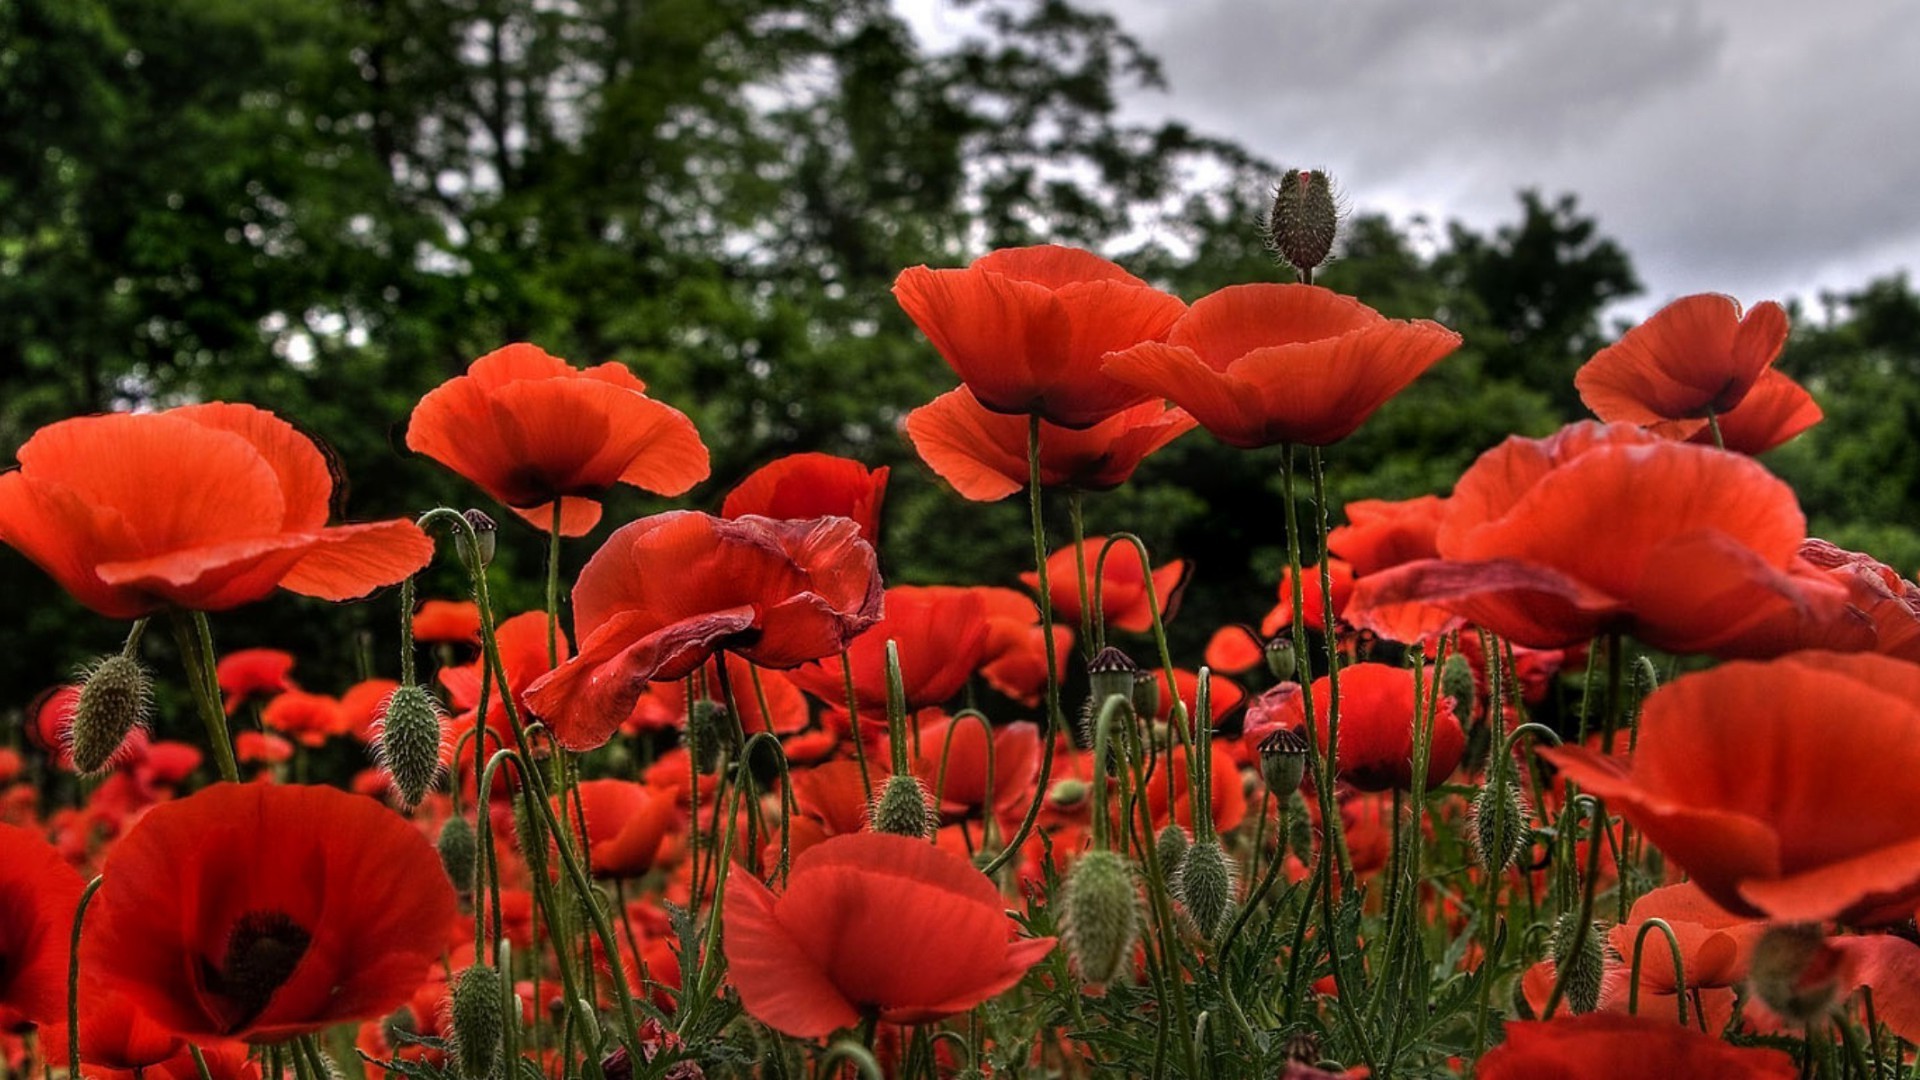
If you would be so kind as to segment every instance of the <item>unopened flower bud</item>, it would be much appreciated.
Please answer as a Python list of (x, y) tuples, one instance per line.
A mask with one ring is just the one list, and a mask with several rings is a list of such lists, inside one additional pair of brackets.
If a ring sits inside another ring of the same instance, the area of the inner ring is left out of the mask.
[(910, 774), (895, 774), (889, 778), (874, 804), (871, 817), (874, 831), (924, 839), (932, 834), (934, 823), (926, 788), (919, 778)]
[(1148, 671), (1138, 671), (1133, 675), (1132, 695), (1135, 712), (1140, 716), (1149, 718), (1158, 717), (1161, 700), (1162, 689), (1160, 679), (1156, 673)]
[(1191, 844), (1180, 866), (1176, 884), (1177, 896), (1202, 936), (1211, 939), (1220, 928), (1232, 903), (1234, 884), (1233, 866), (1217, 839), (1208, 839)]
[(1111, 645), (1102, 649), (1087, 665), (1090, 705), (1096, 715), (1110, 696), (1132, 697), (1135, 676), (1140, 668), (1125, 652)]
[(1582, 924), (1577, 911), (1561, 914), (1555, 925), (1549, 952), (1555, 967), (1556, 979), (1564, 972), (1564, 997), (1569, 1010), (1577, 1015), (1592, 1012), (1599, 1007), (1606, 966), (1606, 950), (1603, 931), (1598, 924), (1587, 924), (1585, 934), (1580, 933)]
[(473, 890), (478, 854), (477, 836), (474, 827), (462, 816), (452, 816), (444, 823), (437, 838), (436, 845), (444, 869), (458, 893), (467, 894)]
[(1477, 688), (1470, 662), (1464, 655), (1456, 652), (1450, 655), (1442, 668), (1440, 679), (1440, 692), (1451, 701), (1454, 715), (1464, 723), (1473, 716), (1473, 708), (1477, 695)]
[(152, 700), (151, 680), (141, 663), (127, 655), (115, 654), (100, 659), (85, 674), (68, 733), (68, 746), (75, 771), (85, 774), (96, 773), (110, 766), (136, 728), (146, 726)]
[(1074, 865), (1065, 883), (1062, 903), (1061, 936), (1071, 960), (1084, 981), (1094, 984), (1106, 984), (1124, 972), (1139, 930), (1137, 895), (1131, 865), (1124, 856), (1109, 850), (1093, 850), (1082, 856)]
[(718, 766), (720, 752), (723, 740), (722, 731), (730, 731), (726, 709), (723, 704), (704, 698), (693, 701), (689, 708), (686, 734), (687, 748), (702, 775), (712, 773)]
[(1309, 749), (1305, 739), (1297, 732), (1284, 727), (1274, 731), (1258, 744), (1259, 767), (1262, 778), (1273, 793), (1283, 799), (1300, 788), (1304, 778)]
[(477, 509), (468, 509), (462, 515), (474, 531), (473, 543), (469, 544), (464, 530), (456, 531), (456, 550), (462, 562), (472, 574), (488, 568), (494, 557), (497, 544), (497, 525), (489, 515)]
[(1161, 831), (1156, 838), (1155, 846), (1156, 860), (1168, 875), (1175, 873), (1184, 860), (1190, 844), (1189, 836), (1178, 823), (1170, 821)]
[(1499, 777), (1488, 781), (1476, 795), (1469, 808), (1468, 827), (1475, 856), (1480, 865), (1491, 873), (1500, 873), (1519, 859), (1529, 846), (1528, 805), (1512, 777)]
[(1326, 171), (1293, 169), (1286, 172), (1277, 186), (1267, 225), (1267, 246), (1296, 270), (1308, 272), (1325, 262), (1330, 254), (1338, 229), (1338, 206)]
[(438, 699), (419, 684), (400, 686), (391, 694), (375, 727), (374, 754), (391, 778), (395, 790), (407, 808), (416, 806), (439, 778), (446, 748), (447, 736), (442, 707)]
[(1755, 946), (1749, 970), (1750, 983), (1758, 997), (1782, 1019), (1805, 1028), (1818, 1023), (1828, 1015), (1850, 988), (1842, 977), (1845, 955), (1828, 943), (1818, 926), (1813, 924), (1772, 924), (1764, 931)]
[(461, 973), (453, 987), (450, 1006), (451, 1043), (454, 1063), (459, 1074), (469, 1080), (483, 1080), (491, 1074), (499, 1058), (505, 1026), (505, 1016), (500, 973), (492, 967), (477, 965)]
[(1264, 647), (1265, 661), (1270, 672), (1275, 678), (1285, 681), (1297, 681), (1299, 676), (1296, 645), (1290, 637), (1283, 635), (1270, 639)]
[(1089, 783), (1081, 779), (1069, 777), (1054, 781), (1049, 787), (1047, 797), (1049, 804), (1058, 809), (1067, 809), (1078, 806), (1086, 800), (1092, 790)]

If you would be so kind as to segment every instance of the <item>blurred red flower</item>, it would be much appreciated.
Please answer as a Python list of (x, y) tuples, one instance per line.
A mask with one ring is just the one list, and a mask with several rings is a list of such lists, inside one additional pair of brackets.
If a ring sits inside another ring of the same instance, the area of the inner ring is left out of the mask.
[(606, 779), (581, 782), (578, 786), (581, 804), (577, 809), (570, 800), (554, 808), (571, 829), (577, 830), (583, 813), (590, 871), (596, 877), (611, 879), (640, 877), (653, 867), (663, 841), (678, 825), (678, 810), (673, 796), (656, 792), (645, 785), (626, 780)]
[(708, 452), (692, 422), (682, 412), (644, 395), (645, 384), (620, 362), (609, 362), (582, 371), (532, 344), (511, 344), (475, 360), (466, 374), (447, 381), (424, 396), (414, 409), (407, 433), (407, 447), (432, 458), (482, 488), (527, 521), (543, 529), (552, 526), (554, 501), (561, 503), (560, 531), (567, 536), (583, 536), (598, 523), (602, 510), (597, 499), (619, 482), (667, 497), (682, 494), (709, 475)]
[[(1337, 763), (1338, 778), (1362, 791), (1411, 790), (1415, 724), (1428, 722), (1423, 711), (1417, 715), (1413, 672), (1397, 665), (1363, 662), (1340, 668), (1340, 741)], [(1430, 790), (1445, 782), (1462, 760), (1466, 747), (1464, 732), (1449, 700), (1442, 694), (1434, 714), (1426, 786)], [(1317, 741), (1323, 753), (1327, 744), (1332, 692), (1330, 679), (1323, 675), (1312, 682)], [(1270, 690), (1268, 696), (1291, 713), (1293, 720), (1285, 725), (1305, 730), (1305, 709), (1299, 692), (1277, 695)]]
[(649, 681), (684, 678), (718, 650), (731, 651), (760, 666), (783, 669), (839, 652), (882, 615), (882, 590), (873, 551), (850, 518), (825, 518), (795, 523), (752, 516), (727, 520), (692, 512), (670, 512), (633, 522), (616, 531), (584, 567), (572, 593), (579, 655), (534, 682), (526, 691), (527, 704), (569, 749), (584, 750), (602, 745), (628, 716)]
[(1920, 898), (1920, 821), (1911, 810), (1920, 803), (1920, 667), (1872, 654), (1797, 654), (1764, 663), (1738, 662), (1682, 677), (1654, 693), (1646, 703), (1631, 764), (1573, 745), (1540, 751), (1568, 777), (1626, 818), (1719, 905), (1736, 914), (1790, 921), (1836, 920), (1864, 925), (1906, 919)]
[(1720, 294), (1696, 294), (1676, 300), (1628, 332), (1616, 343), (1597, 352), (1574, 376), (1582, 401), (1603, 421), (1651, 425), (1670, 420), (1698, 420), (1735, 409), (1778, 356), (1790, 332), (1787, 314), (1777, 303), (1763, 301), (1743, 316), (1738, 302)]
[[(1129, 541), (1114, 543), (1102, 569), (1099, 559), (1107, 537), (1087, 537), (1082, 546), (1089, 593), (1087, 603), (1091, 606), (1097, 586), (1107, 626), (1140, 634), (1152, 629), (1154, 606), (1149, 597), (1144, 569), (1139, 553)], [(1048, 559), (1049, 590), (1056, 619), (1070, 624), (1079, 622), (1083, 609), (1080, 594), (1079, 559), (1072, 545), (1055, 551)], [(1152, 574), (1154, 596), (1163, 622), (1173, 618), (1186, 582), (1187, 563), (1176, 558), (1159, 565)], [(1028, 571), (1020, 573), (1021, 580), (1030, 588), (1038, 589), (1038, 573)]]
[(1084, 250), (1047, 245), (994, 251), (963, 269), (908, 268), (895, 280), (894, 296), (983, 406), (996, 412), (1037, 415), (1063, 427), (1088, 428), (1126, 408), (1151, 400), (1151, 394), (1113, 379), (1100, 369), (1103, 354), (1162, 337), (1186, 309), (1183, 301), (1157, 290), (1107, 260)]
[(451, 601), (430, 599), (423, 602), (413, 616), (412, 631), (417, 642), (478, 645), (481, 634), (481, 620), (477, 605), (471, 601)]
[(822, 453), (800, 453), (783, 456), (754, 471), (733, 488), (722, 504), (721, 517), (731, 519), (752, 515), (791, 521), (833, 516), (846, 517), (859, 524), (862, 537), (877, 550), (879, 525), (890, 469), (884, 466), (872, 470), (860, 462)]
[[(922, 460), (963, 497), (975, 501), (996, 501), (1027, 488), (1030, 478), (1028, 423), (1024, 419), (986, 409), (964, 385), (909, 413), (903, 427)], [(1090, 427), (1077, 430), (1042, 421), (1040, 436), (1041, 485), (1096, 492), (1117, 487), (1128, 479), (1144, 458), (1193, 428), (1196, 421), (1181, 410), (1151, 401), (1124, 409)]]
[(1438, 496), (1428, 495), (1403, 501), (1357, 500), (1346, 504), (1345, 509), (1348, 524), (1333, 528), (1328, 537), (1327, 550), (1349, 565), (1354, 576), (1364, 576), (1408, 562), (1437, 556), (1436, 537), (1445, 512), (1445, 501)]
[(216, 665), (216, 681), (224, 695), (224, 707), (227, 715), (232, 715), (247, 698), (256, 696), (267, 697), (295, 688), (289, 674), (296, 661), (293, 655), (283, 650), (264, 648), (252, 648), (233, 651), (220, 658)]
[[(1778, 370), (1770, 368), (1764, 372), (1739, 405), (1716, 418), (1724, 448), (1730, 451), (1756, 456), (1787, 442), (1823, 419), (1823, 412), (1808, 392), (1791, 378)], [(1705, 421), (1676, 420), (1650, 425), (1648, 429), (1665, 437), (1683, 439), (1705, 445), (1714, 445), (1712, 429)]]
[(454, 893), (432, 846), (419, 829), (373, 800), (328, 788), (222, 783), (153, 809), (109, 852), (102, 871), (104, 879), (82, 939), (82, 968), (184, 1037), (279, 1041), (349, 1021), (384, 1015), (409, 997), (439, 958), (456, 912)]
[(1778, 1050), (1734, 1046), (1711, 1035), (1654, 1018), (1597, 1012), (1547, 1021), (1509, 1021), (1505, 1027), (1506, 1041), (1481, 1057), (1474, 1073), (1479, 1080), (1538, 1080), (1548, 1076), (1563, 1080), (1613, 1080), (1624, 1077), (1686, 1077), (1690, 1080), (1791, 1080), (1799, 1071), (1792, 1059)]
[(407, 577), (432, 559), (433, 543), (407, 520), (326, 527), (335, 480), (326, 458), (310, 439), (270, 412), (242, 404), (208, 403), (155, 413), (98, 415), (61, 421), (38, 430), (18, 452), (20, 469), (0, 475), (0, 540), (20, 550), (86, 607), (110, 618), (132, 619), (172, 608), (221, 611), (261, 599), (278, 587), (329, 600), (350, 600)]
[(1149, 341), (1107, 356), (1100, 370), (1113, 378), (1174, 402), (1223, 442), (1244, 449), (1285, 443), (1324, 446), (1347, 437), (1385, 402), (1462, 343), (1459, 335), (1434, 322), (1389, 320), (1357, 300), (1314, 286), (1299, 284), (1252, 284), (1227, 287), (1197, 301), (1160, 341)]
[(724, 947), (730, 977), (748, 1013), (772, 1028), (803, 1039), (824, 1036), (871, 1015), (889, 1023), (925, 1023), (963, 1012), (1011, 988), (1054, 947), (1055, 938), (1020, 939), (995, 884), (962, 857), (913, 838), (860, 832), (822, 840), (795, 859), (785, 892), (776, 897), (749, 874), (734, 875), (726, 896)]
[[(886, 646), (890, 640), (896, 643), (908, 711), (940, 704), (957, 694), (981, 663), (988, 634), (986, 600), (974, 589), (949, 586), (897, 586), (884, 590), (884, 616), (854, 638), (847, 648), (853, 679), (854, 694), (863, 720), (884, 724), (887, 699)], [(797, 685), (830, 706), (845, 710), (846, 694), (842, 660), (836, 655), (795, 667), (788, 676)]]

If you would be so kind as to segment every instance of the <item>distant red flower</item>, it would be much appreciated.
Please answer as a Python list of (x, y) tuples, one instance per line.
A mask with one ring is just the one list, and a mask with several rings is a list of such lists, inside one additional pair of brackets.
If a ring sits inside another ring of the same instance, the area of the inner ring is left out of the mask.
[(800, 453), (783, 456), (749, 474), (725, 498), (720, 515), (730, 520), (749, 515), (788, 520), (803, 520), (832, 516), (847, 517), (859, 524), (862, 537), (877, 549), (881, 513), (890, 472), (887, 466), (871, 469), (859, 461), (821, 453)]
[(439, 385), (416, 404), (408, 429), (407, 445), (475, 483), (527, 521), (543, 529), (552, 526), (554, 501), (561, 501), (561, 533), (582, 536), (599, 523), (600, 497), (618, 483), (666, 496), (680, 495), (709, 475), (708, 452), (692, 422), (683, 413), (644, 395), (645, 384), (622, 363), (609, 362), (582, 371), (532, 344), (507, 345), (474, 361), (467, 373)]
[(1210, 638), (1204, 656), (1205, 664), (1216, 673), (1229, 674), (1241, 674), (1254, 669), (1262, 664), (1265, 658), (1265, 645), (1246, 627), (1234, 625), (1220, 627)]
[(1698, 419), (1735, 409), (1778, 356), (1787, 339), (1790, 321), (1778, 303), (1763, 302), (1742, 316), (1738, 302), (1720, 294), (1697, 294), (1674, 301), (1590, 359), (1574, 376), (1583, 402), (1603, 421), (1652, 425), (1666, 420)]
[(308, 747), (321, 747), (330, 737), (347, 733), (346, 718), (337, 699), (327, 695), (291, 690), (274, 698), (262, 712), (261, 719), (264, 725)]
[[(1176, 822), (1191, 832), (1194, 827), (1189, 791), (1188, 750), (1185, 745), (1175, 745), (1155, 759), (1148, 770), (1144, 795), (1157, 831), (1170, 822)], [(1223, 739), (1211, 744), (1209, 776), (1208, 805), (1216, 831), (1224, 835), (1240, 824), (1247, 812), (1247, 799), (1240, 769)]]
[[(1030, 801), (1038, 772), (1040, 742), (1037, 728), (1030, 722), (1018, 721), (993, 730), (992, 808), (986, 806), (988, 779), (987, 735), (978, 719), (943, 717), (918, 726), (917, 753), (910, 751), (913, 772), (924, 780), (945, 814), (957, 816), (979, 815), (989, 808), (994, 811), (1023, 810)], [(943, 756), (945, 771), (942, 783)]]
[(1920, 664), (1920, 587), (1869, 555), (1848, 551), (1823, 540), (1809, 539), (1800, 548), (1800, 556), (1818, 567), (1849, 590), (1854, 606), (1872, 622), (1875, 633), (1873, 651)]
[(1778, 1050), (1736, 1047), (1713, 1036), (1653, 1018), (1599, 1012), (1544, 1021), (1509, 1021), (1505, 1027), (1506, 1041), (1483, 1056), (1475, 1069), (1477, 1080), (1614, 1080), (1621, 1077), (1686, 1077), (1690, 1080), (1791, 1080), (1799, 1071), (1792, 1059)]
[(84, 883), (53, 846), (30, 830), (0, 823), (0, 1018), (10, 1009), (29, 1021), (49, 1023), (65, 1015), (69, 942), (74, 914)]
[(872, 548), (860, 537), (857, 524), (843, 517), (791, 522), (755, 517), (727, 520), (690, 512), (671, 512), (636, 521), (616, 531), (585, 566), (572, 593), (580, 655), (533, 683), (525, 696), (531, 710), (549, 723), (561, 745), (580, 751), (602, 745), (627, 717), (648, 681), (683, 678), (723, 648), (763, 667), (783, 669), (839, 652), (882, 614), (882, 590)]
[[(1041, 628), (1038, 607), (1033, 598), (1014, 589), (977, 585), (971, 589), (984, 599), (988, 632), (980, 669), (981, 676), (997, 691), (1025, 705), (1038, 705), (1047, 681), (1046, 636)], [(1063, 677), (1074, 638), (1073, 630), (1058, 624), (1053, 629), (1056, 677)]]
[[(1669, 924), (1679, 945), (1685, 985), (1692, 989), (1733, 987), (1745, 981), (1752, 947), (1765, 927), (1765, 922), (1729, 913), (1715, 903), (1693, 882), (1655, 888), (1635, 901), (1628, 919), (1611, 930), (1607, 940), (1625, 961), (1632, 961), (1635, 937), (1650, 920), (1658, 918)], [(1640, 985), (1643, 994), (1675, 995), (1678, 984), (1670, 950), (1657, 929), (1651, 933), (1643, 950)]]
[(132, 619), (172, 608), (221, 611), (262, 599), (278, 587), (329, 600), (350, 600), (401, 580), (431, 560), (433, 543), (406, 519), (327, 528), (334, 479), (325, 457), (310, 439), (273, 414), (244, 404), (210, 403), (145, 414), (110, 414), (69, 419), (41, 428), (19, 450), (20, 469), (0, 475), (0, 538), (37, 564), (84, 605), (109, 618)]
[(1722, 656), (1764, 656), (1804, 647), (1862, 648), (1872, 643), (1872, 627), (1848, 609), (1846, 592), (1798, 554), (1807, 526), (1792, 490), (1748, 457), (1662, 440), (1631, 426), (1588, 423), (1572, 425), (1544, 441), (1514, 437), (1484, 455), (1463, 475), (1450, 499), (1435, 543), (1442, 558), (1408, 563), (1358, 581), (1346, 618), (1396, 640), (1411, 641), (1445, 626), (1408, 621), (1437, 607), (1522, 645), (1539, 648), (1567, 647), (1608, 631), (1624, 631), (1661, 650)]
[[(1245, 691), (1231, 679), (1214, 673), (1209, 682), (1210, 722), (1217, 725), (1222, 719), (1232, 714), (1245, 700)], [(1189, 669), (1177, 668), (1172, 671), (1172, 680), (1179, 699), (1186, 707), (1189, 719), (1198, 715), (1198, 672)], [(1157, 707), (1154, 719), (1163, 723), (1171, 720), (1174, 701), (1167, 691), (1167, 678), (1164, 669), (1154, 669), (1150, 672), (1157, 691)]]
[(238, 762), (242, 764), (272, 765), (282, 763), (291, 759), (294, 753), (293, 743), (278, 735), (259, 731), (244, 730), (235, 735), (235, 751)]
[(1676, 679), (1647, 699), (1631, 765), (1573, 745), (1540, 751), (1570, 779), (1607, 801), (1719, 905), (1736, 914), (1782, 920), (1872, 924), (1909, 917), (1920, 897), (1920, 820), (1911, 811), (1920, 801), (1920, 667), (1876, 655), (1799, 653), (1765, 663), (1733, 663)]
[[(1337, 764), (1338, 778), (1362, 791), (1411, 790), (1415, 725), (1428, 723), (1424, 711), (1417, 714), (1413, 673), (1404, 667), (1365, 661), (1340, 668), (1340, 741)], [(1442, 696), (1434, 714), (1426, 784), (1429, 790), (1445, 782), (1460, 763), (1466, 748), (1464, 733), (1448, 699)], [(1332, 685), (1325, 675), (1314, 680), (1312, 690), (1318, 743), (1323, 752), (1328, 742)], [(1299, 694), (1282, 699), (1304, 729), (1305, 711)]]
[[(982, 661), (988, 631), (985, 600), (973, 589), (947, 586), (897, 586), (884, 590), (884, 616), (854, 638), (847, 648), (855, 695), (862, 717), (883, 723), (887, 701), (886, 646), (890, 640), (896, 643), (908, 711), (940, 704), (957, 694)], [(842, 662), (837, 655), (795, 667), (788, 675), (795, 684), (829, 705), (845, 709), (846, 693)]]
[(885, 834), (864, 833), (828, 838), (795, 859), (785, 892), (776, 897), (750, 875), (734, 875), (726, 895), (724, 946), (729, 976), (749, 1014), (776, 1030), (801, 1038), (821, 1037), (871, 1016), (898, 1024), (931, 1022), (965, 1011), (1011, 988), (1054, 947), (1055, 938), (1021, 939), (996, 886), (962, 857), (915, 839)]
[(1103, 353), (1162, 338), (1186, 307), (1180, 300), (1157, 290), (1107, 260), (1086, 251), (1049, 245), (994, 251), (965, 268), (934, 270), (921, 265), (902, 272), (894, 284), (895, 297), (982, 405), (997, 412), (1036, 415), (1063, 427), (1088, 428), (1124, 409), (1148, 401), (1152, 395), (1111, 378), (1100, 370)]
[[(765, 731), (783, 735), (793, 734), (808, 726), (812, 718), (808, 700), (786, 672), (758, 669), (737, 655), (727, 654), (727, 671), (744, 733), (749, 736)], [(648, 730), (684, 728), (689, 718), (685, 679), (652, 682), (639, 699), (621, 730), (633, 733)], [(702, 670), (706, 699), (719, 704), (723, 699), (723, 687), (719, 681), (717, 663), (710, 659)], [(770, 717), (761, 710), (762, 694)], [(758, 678), (759, 692), (754, 689)]]
[(1287, 443), (1322, 446), (1344, 439), (1395, 394), (1460, 345), (1460, 335), (1433, 322), (1388, 320), (1358, 301), (1315, 286), (1296, 284), (1252, 284), (1227, 287), (1197, 301), (1160, 341), (1151, 341), (1108, 355), (1100, 369), (1112, 378), (1173, 401), (1224, 443), (1244, 449)]
[(221, 657), (216, 665), (216, 680), (225, 697), (225, 712), (231, 716), (248, 697), (267, 697), (294, 688), (290, 673), (295, 663), (293, 655), (283, 650), (264, 648), (238, 650)]
[[(1326, 631), (1326, 605), (1319, 565), (1305, 566), (1301, 591), (1303, 617), (1308, 628), (1322, 634)], [(1284, 567), (1281, 571), (1276, 605), (1262, 618), (1261, 633), (1269, 637), (1278, 635), (1293, 623), (1292, 572), (1290, 567)], [(1327, 562), (1327, 573), (1332, 585), (1333, 608), (1336, 621), (1343, 615), (1353, 590), (1356, 577), (1354, 568), (1340, 558), (1332, 558)]]
[[(966, 499), (994, 502), (1027, 488), (1030, 479), (1028, 423), (1022, 418), (990, 410), (979, 404), (966, 387), (960, 387), (909, 413), (903, 427), (922, 460)], [(1122, 410), (1083, 431), (1043, 422), (1040, 435), (1040, 469), (1042, 486), (1090, 491), (1108, 490), (1126, 482), (1144, 458), (1195, 427), (1195, 421), (1183, 411), (1151, 401)]]
[(371, 742), (375, 733), (375, 726), (383, 717), (390, 697), (400, 684), (395, 680), (380, 678), (370, 678), (355, 684), (340, 695), (341, 731), (363, 742)]
[[(1101, 572), (1099, 559), (1106, 537), (1087, 537), (1083, 547), (1088, 586), (1088, 604), (1092, 604), (1095, 585), (1102, 580), (1099, 593), (1108, 626), (1141, 634), (1152, 629), (1154, 608), (1149, 599), (1144, 570), (1138, 551), (1127, 541), (1114, 544)], [(1056, 619), (1072, 624), (1078, 622), (1083, 611), (1080, 597), (1078, 560), (1071, 545), (1050, 554), (1047, 563), (1051, 598)], [(1176, 558), (1158, 565), (1152, 575), (1155, 596), (1163, 622), (1172, 619), (1186, 584), (1187, 563)], [(1030, 571), (1020, 573), (1021, 580), (1030, 588), (1038, 589), (1038, 574)]]
[(1327, 541), (1328, 550), (1348, 564), (1354, 576), (1363, 576), (1416, 560), (1437, 557), (1436, 538), (1445, 510), (1445, 501), (1437, 496), (1429, 495), (1403, 501), (1359, 500), (1347, 503), (1345, 511), (1349, 524), (1332, 528)]
[(431, 843), (413, 826), (375, 801), (329, 788), (222, 783), (153, 809), (109, 852), (102, 871), (105, 881), (90, 911), (82, 944), (82, 968), (190, 1040), (216, 1036), (268, 1043), (387, 1013), (409, 997), (439, 957), (456, 912), (454, 894)]
[[(625, 780), (607, 779), (584, 781), (578, 785), (584, 812), (590, 869), (594, 876), (608, 879), (638, 877), (650, 870), (665, 838), (678, 825), (678, 812), (673, 797), (655, 792), (644, 785)], [(569, 828), (578, 828), (575, 808), (570, 800), (564, 807)]]
[(417, 642), (476, 645), (480, 642), (481, 620), (477, 605), (470, 601), (430, 600), (422, 603), (413, 618), (412, 631)]

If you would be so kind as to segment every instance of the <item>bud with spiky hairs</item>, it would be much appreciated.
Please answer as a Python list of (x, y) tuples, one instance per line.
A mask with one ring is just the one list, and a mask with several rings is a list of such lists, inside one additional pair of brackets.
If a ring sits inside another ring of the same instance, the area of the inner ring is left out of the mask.
[(1106, 984), (1124, 973), (1140, 928), (1137, 895), (1132, 868), (1125, 856), (1099, 848), (1083, 855), (1070, 871), (1062, 894), (1061, 936), (1070, 957), (1081, 978), (1090, 984)]
[(1339, 213), (1330, 179), (1325, 171), (1293, 169), (1286, 172), (1277, 186), (1266, 229), (1268, 246), (1278, 257), (1306, 276), (1328, 259), (1337, 234)]
[(1233, 866), (1217, 839), (1198, 840), (1190, 845), (1180, 865), (1175, 885), (1178, 898), (1202, 936), (1211, 939), (1220, 928), (1232, 903), (1234, 884)]
[(1479, 864), (1491, 873), (1500, 873), (1516, 862), (1527, 849), (1530, 835), (1527, 803), (1513, 778), (1503, 775), (1489, 780), (1476, 795), (1469, 808), (1468, 825), (1474, 853)]
[(1110, 696), (1132, 697), (1135, 674), (1141, 669), (1124, 651), (1112, 646), (1106, 646), (1087, 663), (1090, 708), (1096, 714)]
[(462, 816), (452, 816), (444, 823), (437, 838), (436, 845), (444, 869), (457, 891), (463, 895), (473, 892), (478, 856), (478, 844), (475, 828)]
[(1477, 688), (1470, 662), (1464, 655), (1456, 652), (1449, 655), (1442, 669), (1440, 679), (1440, 692), (1452, 702), (1454, 715), (1464, 723), (1473, 716), (1473, 708), (1477, 695)]
[(919, 778), (909, 773), (897, 773), (889, 778), (874, 803), (871, 814), (873, 831), (925, 839), (933, 833), (934, 821), (927, 789)]
[(1264, 648), (1265, 661), (1270, 672), (1275, 678), (1285, 681), (1298, 681), (1299, 674), (1297, 652), (1294, 641), (1289, 636), (1282, 635), (1273, 638), (1267, 642)]
[(1178, 867), (1182, 864), (1190, 845), (1188, 834), (1177, 822), (1169, 822), (1156, 838), (1155, 849), (1157, 862), (1169, 874), (1176, 872)]
[(421, 685), (402, 685), (390, 695), (375, 728), (374, 754), (391, 778), (395, 790), (407, 808), (416, 806), (437, 781), (441, 772), (447, 744), (447, 734), (443, 709), (438, 699)]
[(506, 1020), (501, 977), (497, 969), (477, 964), (461, 973), (452, 989), (450, 1007), (451, 1044), (456, 1071), (467, 1080), (483, 1080), (490, 1075), (499, 1061)]
[(1562, 914), (1556, 922), (1550, 944), (1549, 954), (1555, 967), (1556, 979), (1564, 979), (1564, 998), (1571, 1012), (1578, 1014), (1593, 1012), (1599, 1007), (1607, 960), (1604, 930), (1598, 923), (1585, 924), (1585, 934), (1581, 933), (1582, 922), (1578, 913), (1570, 911)]
[(152, 705), (152, 682), (145, 668), (129, 655), (115, 654), (101, 658), (84, 672), (82, 686), (67, 734), (67, 743), (74, 769), (83, 774), (99, 773), (114, 762), (136, 729), (145, 729)]
[(1309, 862), (1312, 856), (1314, 833), (1311, 817), (1304, 794), (1297, 790), (1289, 796), (1286, 817), (1286, 847), (1303, 863)]

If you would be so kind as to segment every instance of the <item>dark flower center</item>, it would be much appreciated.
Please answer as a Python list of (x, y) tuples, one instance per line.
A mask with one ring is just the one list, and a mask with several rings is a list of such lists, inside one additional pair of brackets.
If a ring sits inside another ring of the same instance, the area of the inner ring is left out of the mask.
[(219, 1017), (228, 1035), (249, 1026), (267, 1007), (276, 991), (290, 978), (313, 939), (310, 933), (280, 911), (255, 911), (244, 914), (230, 929), (223, 961), (218, 967), (202, 959), (202, 977), (205, 988), (232, 1006)]

